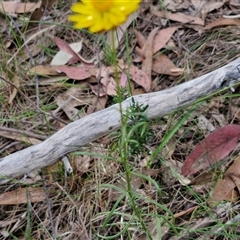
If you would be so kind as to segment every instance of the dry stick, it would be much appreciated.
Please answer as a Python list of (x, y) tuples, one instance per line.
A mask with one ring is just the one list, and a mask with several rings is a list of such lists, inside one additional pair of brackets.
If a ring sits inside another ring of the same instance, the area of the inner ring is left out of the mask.
[[(52, 164), (67, 153), (75, 151), (81, 147), (120, 128), (121, 126), (121, 119), (119, 109), (119, 103), (115, 105), (87, 116), (81, 119), (71, 123), (66, 126), (41, 143), (27, 148), (0, 159), (0, 184), (6, 183), (12, 178), (20, 177), (33, 171)], [(227, 65), (221, 68), (195, 79), (171, 88), (162, 91), (134, 96), (135, 102), (140, 104), (149, 105), (146, 112), (149, 119), (161, 117), (175, 110), (193, 103), (200, 98), (203, 98), (240, 82), (240, 57)], [(126, 111), (132, 103), (131, 97), (122, 103), (123, 111)]]
[(3, 131), (13, 133), (21, 134), (25, 136), (28, 136), (29, 137), (38, 139), (43, 140), (47, 139), (47, 136), (45, 136), (37, 134), (27, 131), (14, 129), (15, 128), (1, 127), (0, 125), (0, 131)]

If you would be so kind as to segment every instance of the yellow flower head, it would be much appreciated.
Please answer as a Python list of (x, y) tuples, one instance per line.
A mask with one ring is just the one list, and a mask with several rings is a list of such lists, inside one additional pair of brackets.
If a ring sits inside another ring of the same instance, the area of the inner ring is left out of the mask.
[(88, 28), (92, 32), (98, 32), (107, 31), (116, 27), (120, 25), (125, 22), (128, 16), (133, 12), (138, 9), (141, 0), (81, 0), (81, 2), (76, 3), (72, 5), (71, 9), (75, 14), (69, 16), (69, 20), (75, 23), (73, 27), (79, 29), (84, 28)]

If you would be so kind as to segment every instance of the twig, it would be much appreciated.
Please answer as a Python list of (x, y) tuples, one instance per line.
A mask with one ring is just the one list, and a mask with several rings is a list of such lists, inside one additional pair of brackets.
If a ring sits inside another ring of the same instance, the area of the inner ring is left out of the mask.
[(22, 134), (22, 135), (38, 139), (42, 140), (46, 140), (47, 138), (47, 136), (36, 134), (28, 131), (13, 129), (15, 128), (1, 127), (0, 126), (0, 131), (4, 131), (14, 133)]

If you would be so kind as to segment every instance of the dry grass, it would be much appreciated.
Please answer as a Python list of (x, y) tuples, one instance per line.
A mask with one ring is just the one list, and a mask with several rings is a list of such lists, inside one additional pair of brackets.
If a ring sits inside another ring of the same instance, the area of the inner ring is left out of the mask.
[[(149, 127), (152, 132), (151, 138), (143, 145), (141, 154), (128, 156), (125, 167), (118, 145), (120, 133), (113, 136), (107, 136), (81, 150), (90, 153), (90, 156), (78, 154), (68, 156), (73, 167), (73, 174), (67, 174), (61, 161), (26, 178), (25, 184), (11, 183), (0, 186), (0, 194), (22, 188), (31, 187), (43, 189), (44, 201), (29, 202), (31, 191), (26, 193), (26, 203), (0, 206), (0, 239), (78, 239), (82, 240), (99, 239), (162, 239), (197, 239), (237, 239), (240, 233), (236, 222), (229, 227), (223, 223), (239, 215), (238, 202), (231, 211), (224, 209), (223, 214), (216, 214), (221, 210), (209, 208), (206, 202), (210, 190), (209, 186), (184, 186), (179, 183), (176, 171), (180, 169), (179, 164), (184, 161), (194, 147), (209, 131), (199, 126), (198, 117), (202, 114), (217, 128), (230, 123), (240, 124), (238, 87), (235, 95), (229, 90), (210, 98), (195, 111), (191, 115), (178, 130), (152, 163), (150, 170), (145, 169), (151, 151), (155, 150), (164, 138), (183, 117), (188, 109), (180, 110), (162, 118), (149, 122)], [(34, 65), (49, 63), (57, 50), (53, 42), (53, 36), (57, 36), (69, 42), (76, 42), (82, 37), (84, 46), (81, 55), (87, 59), (92, 58), (98, 50), (104, 47), (99, 38), (82, 31), (76, 31), (70, 28), (66, 19), (70, 3), (59, 2), (51, 12), (54, 23), (60, 24), (38, 36), (39, 24), (31, 26), (27, 32), (20, 33), (17, 24), (24, 25), (16, 18), (12, 27), (8, 27), (10, 23), (4, 15), (0, 15), (4, 27), (1, 31), (2, 38), (0, 44), (0, 75), (9, 82), (15, 74), (19, 77), (21, 93), (18, 93), (12, 104), (8, 104), (9, 95), (13, 89), (7, 82), (2, 81), (0, 97), (1, 104), (0, 119), (1, 126), (38, 134), (40, 140), (51, 135), (70, 121), (60, 109), (53, 118), (48, 114), (57, 109), (55, 97), (64, 92), (72, 86), (79, 83), (70, 80), (49, 85), (37, 85), (41, 77), (28, 78), (25, 73)], [(178, 56), (174, 51), (168, 50), (164, 53), (178, 66), (186, 69), (181, 77), (155, 76), (159, 79), (155, 91), (168, 88), (214, 70), (224, 65), (240, 56), (239, 40), (238, 36), (240, 31), (237, 25), (206, 31), (200, 35), (194, 29), (186, 28), (181, 35), (174, 34), (173, 39), (178, 50)], [(21, 134), (8, 138), (0, 133), (0, 154), (4, 156), (29, 146), (29, 142), (21, 141)], [(142, 11), (134, 26), (146, 37), (159, 21), (157, 17), (151, 16), (148, 11)], [(128, 34), (130, 54), (135, 57), (136, 40), (133, 34), (133, 26), (129, 27)], [(8, 64), (8, 61), (23, 44), (23, 36), (26, 40), (32, 30), (37, 33), (33, 40), (33, 44), (29, 43), (27, 48), (22, 48)], [(118, 58), (127, 60), (126, 51), (121, 51), (125, 44), (124, 40), (120, 45)], [(207, 23), (216, 18), (220, 13), (216, 11), (208, 16)], [(126, 171), (130, 172), (130, 181), (133, 189), (128, 189)], [(87, 97), (92, 94), (89, 88), (84, 88), (82, 94)], [(4, 47), (8, 38), (12, 40), (10, 48)], [(238, 147), (229, 158), (234, 156), (240, 151)], [(184, 231), (196, 228), (193, 234)], [(176, 168), (174, 174), (169, 168)], [(113, 102), (110, 98), (108, 105)], [(183, 212), (189, 209), (193, 209), (188, 212)], [(32, 52), (30, 57), (27, 52)]]

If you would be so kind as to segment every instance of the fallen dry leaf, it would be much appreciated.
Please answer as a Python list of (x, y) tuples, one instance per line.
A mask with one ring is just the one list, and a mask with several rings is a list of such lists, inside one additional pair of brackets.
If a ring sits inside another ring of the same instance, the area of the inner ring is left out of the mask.
[(142, 71), (144, 71), (148, 78), (151, 83), (152, 70), (152, 66), (153, 52), (153, 41), (156, 34), (158, 30), (158, 27), (152, 30), (149, 35), (146, 44), (144, 46), (144, 59), (142, 65)]
[(120, 81), (120, 86), (122, 87), (126, 87), (127, 85), (127, 81), (128, 79), (126, 74), (122, 72), (121, 74)]
[(227, 176), (231, 178), (235, 184), (238, 189), (238, 190), (240, 194), (240, 156), (238, 156), (234, 161), (233, 163), (228, 169), (225, 174), (225, 176)]
[(19, 77), (15, 72), (15, 76), (14, 74), (12, 81), (14, 85), (15, 86), (17, 87), (10, 86), (11, 92), (10, 90), (10, 95), (8, 103), (11, 104), (12, 104), (13, 101), (17, 94), (17, 92), (18, 90), (16, 89), (20, 87), (20, 81)]
[(184, 23), (194, 24), (199, 25), (204, 25), (204, 23), (202, 19), (198, 17), (191, 17), (193, 16), (186, 15), (182, 13), (172, 13), (164, 11), (157, 11), (155, 8), (151, 8), (151, 13), (161, 18), (164, 18), (179, 22)]
[(230, 0), (229, 4), (236, 7), (240, 7), (240, 3), (239, 0)]
[[(156, 34), (153, 40), (153, 54), (157, 53), (160, 50), (164, 47), (178, 28), (177, 26), (175, 27), (170, 27), (162, 29)], [(142, 59), (144, 59), (144, 55), (145, 47), (147, 41), (143, 35), (139, 32), (135, 30), (135, 35), (137, 39), (138, 43), (141, 48), (136, 47), (136, 51), (141, 58)]]
[[(191, 6), (190, 5), (189, 1), (185, 1), (173, 0), (164, 0), (164, 5), (167, 9), (176, 12), (174, 11), (184, 10), (182, 9), (187, 9)], [(200, 0), (196, 0), (198, 1)]]
[(74, 67), (72, 66), (66, 66), (62, 65), (64, 66), (51, 66), (51, 68), (60, 73), (64, 73), (70, 78), (76, 80), (83, 80), (88, 78), (92, 76), (91, 75), (89, 72), (89, 67), (83, 66)]
[(228, 125), (218, 129), (209, 134), (203, 141), (196, 146), (192, 152), (187, 158), (182, 168), (181, 173), (185, 176), (193, 174), (201, 170), (205, 169), (209, 167), (216, 162), (221, 160), (229, 154), (236, 146), (240, 137), (240, 125), (236, 125)]
[(96, 57), (92, 58), (91, 60), (87, 60), (82, 57), (71, 48), (68, 43), (61, 39), (57, 37), (55, 37), (54, 40), (56, 44), (59, 48), (60, 50), (69, 54), (73, 56), (72, 59), (69, 60), (69, 63), (71, 60), (71, 63), (78, 61), (81, 61), (83, 63), (89, 65), (87, 64), (92, 64), (94, 61), (95, 63)]
[(93, 96), (91, 103), (88, 108), (87, 111), (87, 113), (88, 115), (94, 112), (104, 109), (106, 105), (108, 99), (107, 96), (101, 97), (95, 96), (94, 98)]
[(95, 85), (91, 85), (90, 83), (90, 87), (93, 93), (97, 96), (101, 97), (106, 96), (106, 93), (103, 87), (104, 86), (98, 85), (100, 84)]
[(101, 82), (103, 86), (103, 90), (107, 93), (107, 95), (113, 96), (117, 95), (116, 92), (117, 85), (115, 79), (113, 78), (114, 74), (114, 67), (105, 67), (105, 66), (101, 68), (96, 75), (97, 78), (100, 75), (102, 77), (100, 81)]
[(153, 51), (154, 55), (156, 53), (164, 47), (171, 38), (172, 36), (179, 27), (175, 26), (177, 27), (171, 27), (165, 28), (159, 31), (155, 36), (153, 46)]
[(46, 76), (55, 75), (59, 75), (59, 72), (54, 69), (50, 66), (46, 65), (37, 65), (39, 66), (35, 66), (28, 71), (27, 74), (29, 76), (35, 75)]
[[(65, 51), (60, 50), (53, 58), (50, 64), (51, 65), (64, 65), (69, 62), (70, 58), (71, 59), (71, 63), (68, 64), (72, 64), (78, 61), (78, 58), (72, 57), (74, 56), (70, 53)], [(78, 42), (69, 44), (69, 46), (75, 53), (79, 53), (82, 48), (82, 41), (80, 41)]]
[(63, 52), (67, 53), (72, 56), (73, 59), (77, 61), (77, 60), (80, 61), (81, 61), (81, 57), (70, 47), (68, 43), (61, 39), (57, 37), (54, 37), (54, 40), (59, 49)]
[[(73, 156), (73, 165), (76, 170), (82, 174), (89, 171), (90, 163), (92, 159), (91, 156), (85, 155), (84, 156), (76, 155), (77, 156)], [(74, 172), (75, 172), (75, 170), (74, 168)]]
[(226, 0), (222, 1), (211, 1), (205, 2), (207, 3), (203, 5), (201, 9), (201, 12), (202, 18), (205, 22), (205, 19), (208, 13), (223, 6), (225, 4)]
[(0, 136), (10, 139), (17, 141), (22, 142), (33, 145), (41, 143), (41, 140), (31, 137), (28, 137), (23, 134), (25, 133), (16, 133), (12, 132), (10, 135), (8, 131), (6, 131), (0, 130)]
[(224, 179), (220, 179), (214, 189), (212, 193), (210, 198), (208, 200), (208, 204), (212, 206), (214, 206), (220, 202), (224, 200), (226, 200), (236, 202), (239, 195), (238, 192), (234, 189), (236, 185), (235, 184), (230, 177), (224, 177)]
[(31, 25), (34, 21), (38, 21), (42, 19), (41, 18), (45, 15), (43, 14), (46, 14), (47, 10), (51, 9), (52, 5), (57, 1), (55, 0), (44, 0), (40, 1), (41, 5), (37, 8), (35, 10), (32, 14), (30, 18), (29, 25), (30, 27), (30, 23)]
[(101, 80), (102, 86), (103, 84), (103, 89), (107, 94), (108, 95), (113, 96), (117, 95), (116, 91), (117, 85), (115, 79), (111, 76), (107, 76), (105, 75)]
[(213, 28), (216, 27), (224, 26), (235, 25), (240, 25), (240, 19), (225, 18), (221, 18), (219, 19), (218, 19), (212, 22), (204, 27), (204, 30), (208, 30)]
[(77, 87), (72, 87), (69, 89), (64, 93), (57, 96), (55, 100), (56, 100), (57, 105), (59, 106), (58, 110), (61, 109), (64, 111), (70, 120), (75, 120), (85, 116), (85, 115), (84, 111), (81, 111), (78, 109), (76, 107), (88, 105), (92, 102), (92, 96), (83, 96), (82, 94), (82, 90), (81, 88), (76, 86)]
[(163, 54), (159, 54), (158, 56), (154, 58), (153, 63), (152, 70), (157, 73), (162, 74), (174, 76), (178, 76), (182, 74), (184, 70), (185, 69), (178, 68), (174, 65), (172, 61), (165, 55)]
[(34, 9), (40, 8), (41, 4), (42, 4), (41, 1), (37, 3), (27, 3), (15, 1), (0, 1), (0, 12), (3, 13), (14, 13), (18, 14), (21, 13), (32, 12), (36, 10)]
[(147, 75), (146, 74), (143, 70), (141, 70), (133, 65), (131, 65), (129, 71), (131, 78), (131, 79), (139, 85), (143, 87), (146, 92), (149, 92), (151, 89), (151, 82)]
[(136, 37), (138, 43), (141, 48), (143, 48), (146, 43), (146, 38), (139, 32), (135, 29), (134, 28), (134, 33)]
[(33, 202), (38, 202), (46, 200), (46, 196), (44, 192), (43, 188), (36, 188), (29, 187), (25, 188), (21, 188), (8, 192), (6, 192), (0, 195), (0, 205), (15, 205), (27, 203), (28, 201)]

